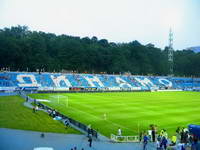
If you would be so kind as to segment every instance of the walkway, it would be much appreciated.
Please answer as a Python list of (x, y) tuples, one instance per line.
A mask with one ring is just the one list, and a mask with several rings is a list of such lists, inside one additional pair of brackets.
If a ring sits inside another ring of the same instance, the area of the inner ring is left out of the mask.
[[(81, 148), (84, 148), (84, 150), (142, 150), (142, 144), (140, 143), (115, 143), (99, 141), (93, 141), (91, 149), (89, 146), (87, 137), (85, 135), (63, 134), (49, 133), (45, 133), (45, 137), (43, 138), (40, 136), (42, 132), (27, 131), (21, 130), (7, 129), (1, 128), (0, 131), (0, 150), (33, 150), (34, 147), (51, 147), (55, 149), (53, 150), (69, 150), (75, 146), (77, 147), (77, 150), (81, 150)], [(149, 142), (148, 146), (148, 150), (154, 150), (156, 149), (154, 144)]]

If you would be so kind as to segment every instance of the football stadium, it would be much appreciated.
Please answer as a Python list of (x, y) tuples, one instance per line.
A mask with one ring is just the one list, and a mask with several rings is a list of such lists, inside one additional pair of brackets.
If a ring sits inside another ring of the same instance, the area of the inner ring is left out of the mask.
[[(94, 141), (107, 141), (110, 143), (141, 143), (143, 136), (147, 134), (153, 144), (159, 136), (166, 136), (170, 141), (172, 137), (183, 130), (189, 134), (189, 128), (193, 134), (199, 135), (198, 124), (200, 124), (199, 117), (200, 110), (198, 106), (200, 97), (200, 78), (190, 78), (162, 76), (145, 76), (123, 75), (93, 74), (61, 73), (51, 73), (41, 72), (37, 73), (21, 72), (0, 72), (1, 86), (1, 103), (3, 120), (1, 126), (4, 128), (9, 128), (29, 130), (42, 132), (42, 136), (46, 132), (52, 132), (69, 134), (84, 134), (86, 137), (91, 136)], [(17, 101), (21, 101), (20, 105), (24, 103), (23, 107), (27, 107), (32, 113), (25, 117), (26, 112), (16, 110), (16, 116), (12, 115), (7, 121), (5, 116), (10, 116), (4, 110), (4, 105), (9, 109), (15, 109), (15, 105), (17, 105)], [(43, 113), (38, 118), (34, 118), (34, 114)], [(37, 124), (25, 126), (29, 122), (37, 122)], [(19, 122), (19, 119), (21, 123), (12, 124), (13, 121)], [(190, 126), (196, 130), (192, 131), (189, 126)], [(155, 131), (155, 136), (150, 132)], [(6, 101), (10, 103), (7, 107)], [(153, 150), (155, 145), (151, 145)], [(10, 105), (14, 102), (14, 106)], [(10, 120), (13, 116), (14, 120)], [(45, 115), (45, 120), (42, 119)], [(43, 127), (41, 124), (45, 124)], [(52, 118), (52, 120), (47, 119)]]
[(111, 0), (58, 0), (0, 0), (0, 150), (200, 150), (200, 48), (199, 44), (200, 34), (200, 12), (200, 0), (125, 0), (121, 1)]

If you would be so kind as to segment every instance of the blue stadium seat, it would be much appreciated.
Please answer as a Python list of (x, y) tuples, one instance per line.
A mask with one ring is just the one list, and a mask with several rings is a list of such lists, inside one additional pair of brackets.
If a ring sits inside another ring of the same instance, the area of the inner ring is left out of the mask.
[(7, 87), (17, 88), (19, 87), (23, 88), (24, 87), (33, 87), (35, 86), (42, 89), (43, 88), (50, 89), (57, 88), (61, 88), (80, 87), (87, 88), (89, 87), (103, 89), (101, 88), (106, 88), (113, 89), (111, 88), (120, 89), (126, 88), (125, 89), (131, 88), (134, 89), (143, 90), (160, 89), (172, 87), (169, 88), (180, 89), (191, 89), (196, 88), (200, 89), (200, 78), (193, 78), (171, 77), (163, 77), (147, 76), (113, 75), (106, 75), (100, 74), (96, 75), (92, 74), (72, 74), (50, 73), (35, 73), (13, 72), (0, 72), (0, 88)]

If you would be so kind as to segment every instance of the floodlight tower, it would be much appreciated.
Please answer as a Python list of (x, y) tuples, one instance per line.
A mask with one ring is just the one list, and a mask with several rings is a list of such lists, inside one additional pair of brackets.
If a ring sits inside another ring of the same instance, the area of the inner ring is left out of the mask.
[(173, 33), (171, 28), (170, 27), (169, 36), (169, 43), (168, 56), (169, 70), (169, 75), (171, 75), (172, 76), (174, 72), (173, 71), (173, 66), (174, 62), (173, 59), (174, 61), (173, 54), (173, 50), (174, 52), (173, 47)]

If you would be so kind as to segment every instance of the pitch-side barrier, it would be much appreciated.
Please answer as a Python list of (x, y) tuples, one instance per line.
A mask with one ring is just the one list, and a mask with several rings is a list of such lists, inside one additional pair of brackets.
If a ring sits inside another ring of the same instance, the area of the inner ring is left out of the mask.
[(114, 142), (139, 142), (139, 136), (119, 136), (112, 134), (111, 135), (111, 140)]
[[(88, 125), (86, 125), (67, 116), (59, 112), (52, 108), (41, 103), (36, 99), (34, 99), (26, 95), (26, 93), (22, 92), (20, 92), (19, 95), (27, 101), (32, 102), (40, 108), (44, 110), (49, 113), (49, 115), (55, 118), (57, 117), (61, 118), (59, 120), (63, 122), (66, 125), (68, 125), (72, 127), (73, 128), (77, 129), (82, 132), (87, 134), (89, 137), (89, 134), (93, 137), (97, 139), (98, 137), (98, 132), (95, 130), (91, 128), (88, 128)], [(55, 112), (55, 115), (53, 115), (53, 112)]]

